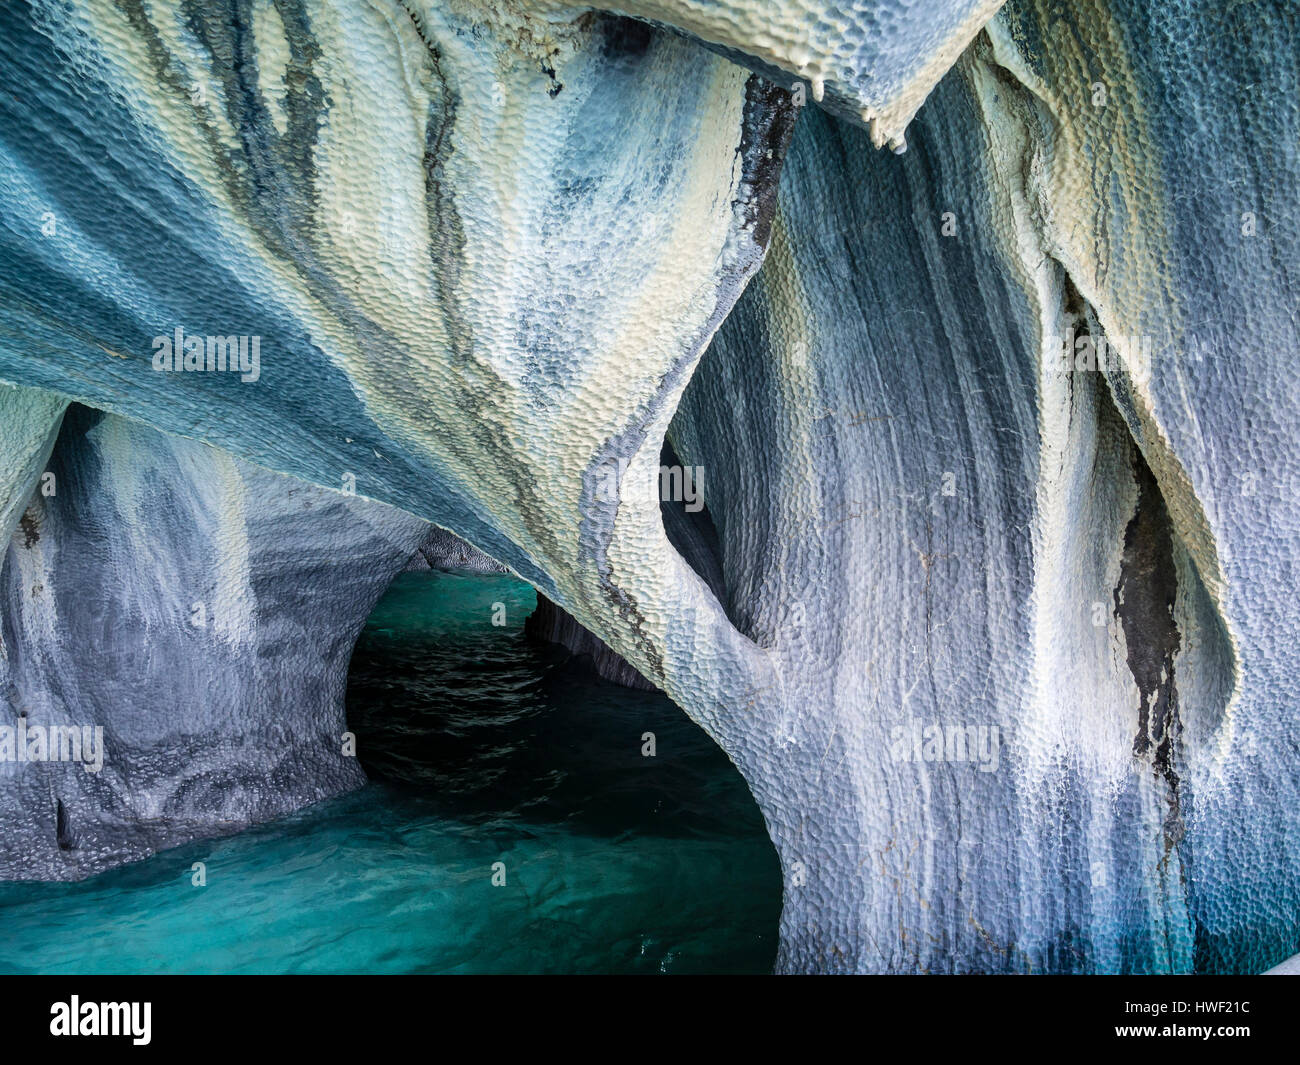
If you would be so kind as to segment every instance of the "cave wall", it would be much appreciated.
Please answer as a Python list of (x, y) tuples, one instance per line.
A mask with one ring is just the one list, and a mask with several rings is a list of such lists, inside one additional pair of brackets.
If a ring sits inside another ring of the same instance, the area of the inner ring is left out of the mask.
[[(22, 518), (29, 498), (51, 452), (68, 402), (65, 397), (39, 390), (8, 386), (0, 389), (0, 542), (7, 541)], [(47, 480), (41, 487), (48, 493), (50, 486)]]
[[(1044, 149), (1032, 184), (1049, 253), (1066, 268), (1104, 331), (1116, 337), (1146, 337), (1151, 342), (1151, 373), (1107, 373), (1119, 409), (1159, 483), (1175, 529), (1208, 595), (1196, 610), (1217, 617), (1219, 651), (1206, 657), (1218, 667), (1196, 671), (1186, 662), (1179, 687), (1194, 679), (1197, 690), (1183, 702), (1187, 835), (1181, 846), (1198, 964), (1204, 968), (1265, 967), (1296, 947), (1297, 854), (1277, 841), (1290, 837), (1287, 811), (1297, 807), (1294, 698), (1296, 601), (1292, 593), (1296, 552), (1297, 394), (1290, 353), (1296, 345), (1296, 265), (1300, 258), (1298, 109), (1294, 89), (1300, 69), (1300, 13), (1288, 4), (1226, 5), (1198, 1), (1153, 5), (1126, 1), (1088, 4), (1062, 17), (1047, 5), (1016, 4), (989, 29), (994, 59), (1027, 88)], [(1183, 639), (1213, 644), (1213, 627), (1201, 623)], [(1092, 106), (1092, 86), (1107, 85), (1106, 107)], [(1088, 80), (1087, 107), (1073, 87)]]
[(454, 534), (431, 524), (424, 539), (407, 564), (406, 569), (412, 571), (441, 570), (483, 573), (504, 573), (509, 571), (504, 566)]
[[(0, 582), (4, 610), (0, 649), (0, 725), (25, 731), (32, 760), (0, 759), (0, 879), (77, 879), (189, 840), (232, 832), (359, 786), (365, 775), (345, 749), (344, 692), (352, 647), (372, 606), (426, 535), (428, 524), (394, 509), (324, 490), (253, 467), (217, 450), (76, 405), (67, 414), (46, 471), (55, 477), (52, 495), (29, 483), (30, 503), (5, 552)], [(86, 746), (57, 760), (48, 738), (54, 729), (76, 729)]]
[[(1289, 491), (1296, 460), (1288, 353), (1294, 348), (1295, 223), (1289, 213), (1296, 20), (1291, 9), (1094, 3), (1067, 14), (1048, 4), (1008, 6), (937, 89), (909, 131), (908, 156), (882, 160), (856, 131), (808, 112), (796, 132), (767, 263), (720, 331), (686, 394), (671, 431), (687, 462), (710, 458), (709, 506), (721, 532), (730, 612), (743, 632), (778, 655), (785, 704), (757, 727), (739, 713), (722, 741), (751, 775), (788, 874), (780, 967), (799, 970), (1006, 971), (1258, 971), (1295, 949), (1297, 855), (1280, 846), (1297, 782), (1293, 704), (1276, 679), (1294, 670), (1294, 597), (1282, 592), (1296, 552)], [(995, 770), (926, 746), (918, 727), (995, 729), (1002, 742)], [(1108, 341), (1111, 363), (1075, 365), (1062, 373), (1060, 337)], [(1207, 134), (1225, 115), (1259, 150)]]
[[(809, 113), (802, 119), (784, 178), (803, 195), (784, 199), (767, 263), (714, 340), (671, 427), (687, 462), (710, 456), (710, 510), (718, 521), (731, 614), (745, 634), (778, 658), (783, 698), (759, 715), (737, 715), (725, 740), (745, 755), (737, 762), (782, 782), (762, 799), (788, 874), (782, 962), (787, 968), (1002, 971), (1181, 967), (1192, 963), (1176, 850), (1178, 793), (1149, 758), (1134, 758), (1144, 697), (1126, 659), (1126, 612), (1147, 590), (1144, 574), (1117, 606), (1144, 465), (1099, 373), (1062, 374), (1037, 354), (1047, 332), (1064, 332), (1063, 274), (1040, 255), (1003, 239), (1015, 205), (993, 166), (972, 170), (981, 118), (970, 81), (955, 77), (939, 88), (912, 129), (904, 159), (880, 159), (865, 136)], [(962, 220), (957, 236), (946, 238), (936, 203)], [(861, 271), (825, 270), (846, 249)], [(910, 303), (920, 289), (937, 308), (924, 314)], [(1175, 543), (1166, 535), (1160, 562), (1173, 568)], [(1183, 599), (1204, 598), (1193, 573)], [(856, 888), (848, 898), (828, 888), (848, 879)]]
[[(876, 147), (905, 148), (905, 129), (931, 89), (1005, 0), (928, 0), (923, 5), (902, 0), (868, 0), (859, 3), (824, 5), (794, 0), (624, 0), (614, 8), (620, 13), (680, 30), (715, 51), (781, 85), (794, 79), (803, 84), (804, 101), (868, 131)], [(598, 6), (565, 0), (532, 0), (529, 9), (553, 16), (588, 10)]]

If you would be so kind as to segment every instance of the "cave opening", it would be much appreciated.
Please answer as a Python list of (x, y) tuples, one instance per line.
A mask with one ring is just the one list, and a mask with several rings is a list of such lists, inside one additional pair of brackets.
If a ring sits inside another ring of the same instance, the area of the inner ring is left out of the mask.
[[(552, 643), (530, 621), (548, 602), (514, 574), (435, 566), (400, 573), (374, 609), (354, 650), (348, 678), (347, 713), (373, 802), (384, 806), (388, 833), (416, 842), (410, 857), (440, 881), (448, 918), (472, 909), (474, 918), (462, 923), (455, 951), (473, 958), (462, 971), (664, 972), (769, 972), (775, 957), (782, 891), (779, 864), (760, 813), (742, 777), (724, 753), (666, 695), (599, 676), (590, 654)], [(432, 967), (446, 969), (444, 944), (434, 943), (428, 960)]]

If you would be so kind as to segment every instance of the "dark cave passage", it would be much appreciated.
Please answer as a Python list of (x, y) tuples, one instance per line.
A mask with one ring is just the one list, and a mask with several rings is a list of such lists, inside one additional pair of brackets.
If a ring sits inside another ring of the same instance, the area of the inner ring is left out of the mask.
[[(724, 753), (663, 694), (610, 683), (595, 674), (588, 660), (526, 634), (525, 621), (541, 598), (512, 575), (433, 571), (401, 574), (375, 609), (352, 656), (347, 699), (349, 725), (357, 734), (359, 758), (375, 789), (391, 796), (400, 808), (456, 825), (463, 841), (482, 847), (483, 874), (500, 859), (507, 887), (516, 875), (530, 900), (525, 932), (513, 938), (512, 965), (531, 971), (558, 927), (602, 926), (603, 959), (574, 954), (565, 971), (768, 971), (774, 955), (782, 889), (777, 858), (748, 787)], [(573, 898), (550, 897), (545, 887), (558, 881), (572, 885)], [(745, 902), (737, 903), (733, 883), (746, 883)], [(497, 854), (524, 851), (514, 862)]]
[[(400, 574), (370, 617), (351, 659), (347, 702), (349, 724), (358, 736), (358, 755), (375, 791), (388, 795), (405, 815), (455, 824), (463, 842), (481, 849), (484, 877), (494, 865), (507, 890), (516, 876), (525, 892), (510, 919), (525, 922), (508, 951), (509, 967), (532, 971), (561, 928), (601, 927), (602, 957), (585, 955), (582, 933), (569, 940), (577, 952), (560, 968), (569, 971), (768, 971), (774, 954), (782, 888), (776, 856), (746, 784), (721, 750), (664, 695), (603, 681), (580, 656), (526, 634), (525, 620), (541, 600), (529, 585), (509, 575), (435, 571)], [(736, 906), (733, 876), (749, 885), (746, 902)], [(555, 897), (547, 889), (558, 881), (570, 887)]]

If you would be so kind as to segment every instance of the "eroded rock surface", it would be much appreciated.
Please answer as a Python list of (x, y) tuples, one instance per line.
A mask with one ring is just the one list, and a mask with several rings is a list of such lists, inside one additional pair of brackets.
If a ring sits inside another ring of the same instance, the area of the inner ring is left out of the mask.
[(24, 759), (0, 758), (0, 879), (77, 879), (192, 839), (226, 834), (355, 787), (365, 780), (356, 759), (345, 753), (344, 691), (351, 649), (372, 606), (424, 537), (428, 524), (392, 508), (330, 492), (250, 466), (210, 447), (172, 437), (117, 417), (75, 407), (68, 413), (48, 468), (56, 476), (56, 493), (32, 497), (28, 527), (11, 538), (0, 575), (4, 612), (0, 661), (1, 725), (25, 735)]

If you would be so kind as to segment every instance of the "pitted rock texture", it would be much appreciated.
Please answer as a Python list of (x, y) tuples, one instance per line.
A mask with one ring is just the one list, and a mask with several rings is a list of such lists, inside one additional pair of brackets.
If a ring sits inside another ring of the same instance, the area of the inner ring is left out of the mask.
[(432, 569), (483, 573), (504, 573), (509, 571), (505, 567), (453, 533), (435, 526), (430, 526), (426, 537), (407, 564), (406, 570), (418, 571)]
[[(672, 547), (705, 583), (719, 603), (725, 606), (728, 601), (721, 566), (720, 547), (716, 530), (703, 500), (705, 466), (692, 466), (688, 471), (670, 443), (665, 442), (660, 458), (660, 466), (650, 490), (652, 499), (657, 492), (665, 532)], [(603, 679), (627, 687), (640, 690), (657, 690), (656, 686), (600, 638), (577, 622), (571, 615), (539, 593), (537, 610), (527, 618), (526, 631), (530, 637), (565, 648), (575, 659)], [(629, 484), (621, 495), (620, 505), (635, 504)], [(690, 491), (681, 490), (682, 477), (690, 477)]]
[[(838, 117), (867, 128), (876, 146), (905, 147), (904, 130), (931, 89), (1005, 0), (929, 0), (922, 4), (891, 0), (671, 0), (625, 0), (611, 7), (622, 13), (679, 29), (780, 84), (802, 84), (806, 103), (821, 105)], [(570, 0), (539, 0), (529, 6), (542, 11), (569, 12), (603, 6), (575, 4)]]
[(57, 485), (45, 476), (45, 466), (57, 436), (68, 401), (64, 397), (39, 390), (9, 386), (0, 388), (0, 542), (6, 542), (22, 519), (29, 500), (38, 487), (46, 493), (57, 490)]
[(427, 524), (401, 512), (259, 470), (206, 446), (174, 438), (119, 418), (75, 407), (67, 415), (50, 464), (59, 489), (32, 501), (33, 534), (11, 539), (0, 575), (4, 607), (0, 725), (17, 730), (21, 717), (33, 756), (40, 752), (35, 729), (102, 729), (102, 747), (60, 760), (0, 760), (0, 879), (77, 879), (195, 838), (229, 833), (358, 786), (365, 780), (356, 759), (345, 754), (344, 690), (351, 649), (370, 609), (425, 535)]

